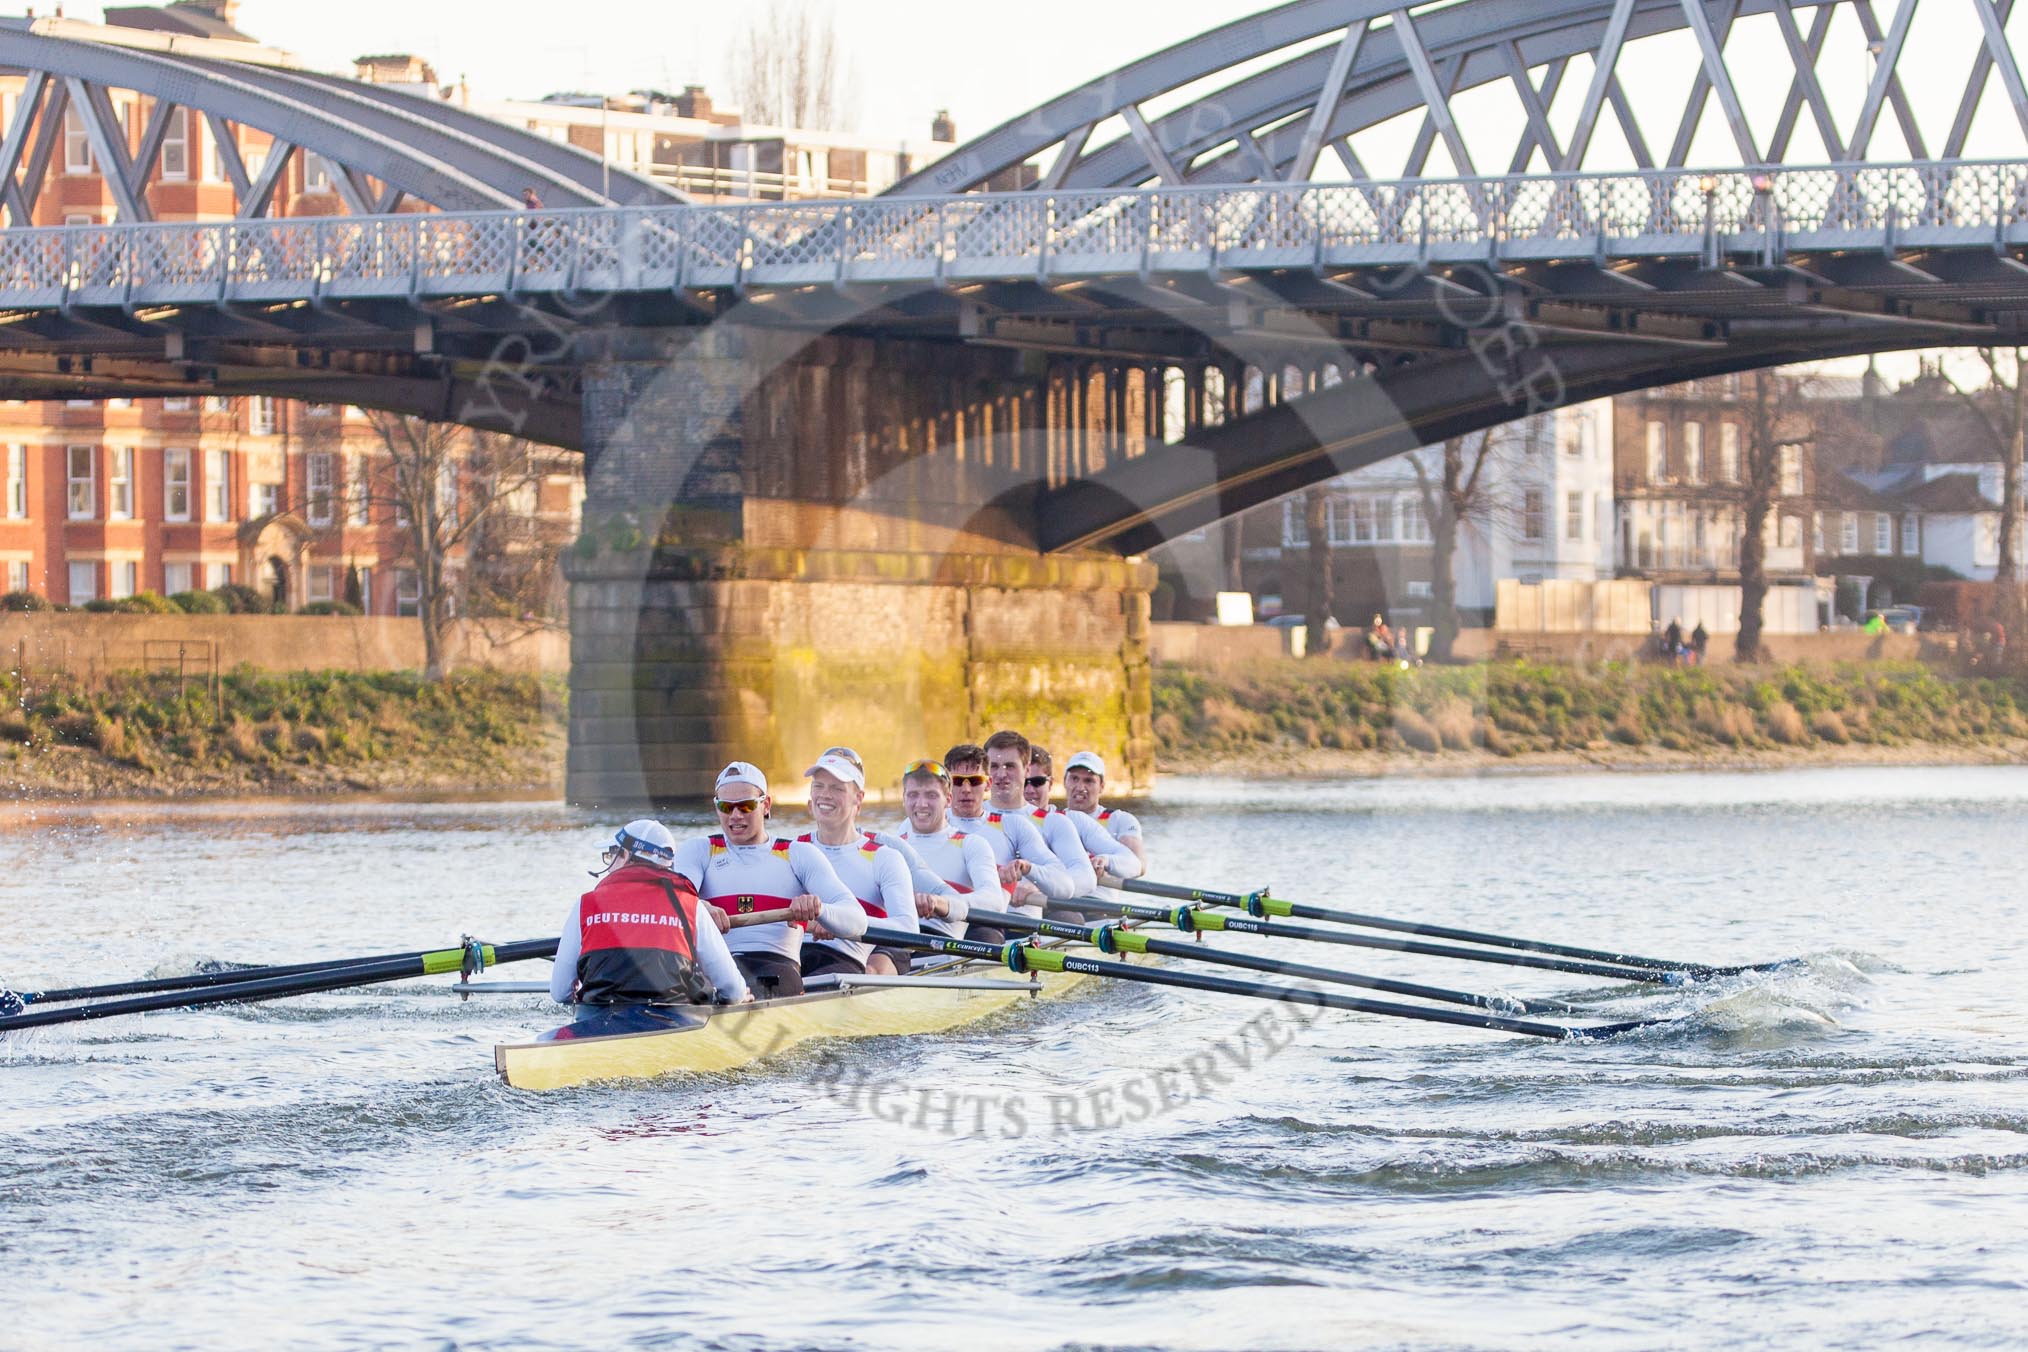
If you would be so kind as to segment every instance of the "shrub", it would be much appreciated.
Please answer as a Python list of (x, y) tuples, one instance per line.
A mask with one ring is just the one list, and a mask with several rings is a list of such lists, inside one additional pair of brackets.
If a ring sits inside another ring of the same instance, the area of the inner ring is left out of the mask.
[(11, 612), (45, 612), (51, 610), (51, 603), (44, 597), (36, 593), (24, 590), (16, 590), (0, 595), (0, 611)]
[(308, 604), (298, 613), (303, 615), (320, 616), (356, 616), (363, 613), (359, 606), (343, 601), (326, 601)]
[(1413, 708), (1402, 708), (1395, 713), (1394, 731), (1404, 744), (1413, 749), (1429, 753), (1440, 751), (1443, 745), (1443, 738), (1435, 725)]
[(1459, 698), (1449, 697), (1438, 704), (1429, 714), (1429, 722), (1445, 748), (1456, 750), (1469, 750), (1473, 746), (1477, 722), (1469, 705)]
[(1610, 729), (1609, 735), (1615, 740), (1629, 746), (1642, 746), (1648, 739), (1647, 730), (1641, 719), (1637, 706), (1630, 703), (1621, 708)]
[(81, 608), (84, 612), (96, 614), (105, 614), (114, 613), (116, 609), (115, 603), (111, 599), (99, 598), (84, 603)]
[(1776, 699), (1767, 707), (1766, 716), (1768, 735), (1773, 741), (1786, 745), (1801, 745), (1808, 740), (1808, 732), (1799, 712), (1794, 705), (1785, 700)]
[(1820, 738), (1828, 742), (1841, 745), (1849, 743), (1851, 738), (1844, 720), (1836, 710), (1821, 710), (1811, 718), (1811, 730)]
[(272, 611), (271, 602), (254, 589), (242, 584), (227, 584), (215, 589), (212, 594), (223, 603), (229, 614), (266, 614)]
[(0, 711), (0, 740), (16, 742), (26, 742), (30, 740), (30, 729), (28, 716), (23, 710), (16, 708)]
[(230, 612), (226, 601), (215, 593), (207, 591), (184, 591), (172, 595), (169, 599), (182, 613), (202, 615), (221, 615)]

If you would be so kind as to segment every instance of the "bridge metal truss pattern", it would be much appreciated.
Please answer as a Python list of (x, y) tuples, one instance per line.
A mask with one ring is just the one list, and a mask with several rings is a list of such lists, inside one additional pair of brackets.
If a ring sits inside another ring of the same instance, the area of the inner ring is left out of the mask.
[[(1006, 171), (1034, 163), (1044, 190), (1247, 182), (1308, 183), (1330, 156), (1355, 183), (1372, 178), (1354, 146), (1361, 134), (1405, 116), (1420, 119), (1398, 177), (1420, 178), (1440, 145), (1454, 175), (1494, 173), (1486, 131), (1455, 111), (1461, 98), (1489, 88), (1511, 91), (1514, 114), (1502, 154), (1507, 172), (1685, 166), (1708, 115), (1722, 127), (1734, 167), (1760, 168), (1796, 158), (1865, 162), (1891, 123), (1901, 143), (1886, 154), (1916, 160), (1963, 157), (1988, 86), (1997, 80), (2013, 142), (1998, 153), (2028, 150), (2028, 93), (2005, 31), (2016, 0), (1956, 0), (1977, 23), (1975, 48), (1961, 54), (1964, 65), (1922, 75), (1964, 80), (1949, 126), (1922, 127), (1903, 66), (1919, 0), (1898, 0), (1885, 20), (1874, 0), (1479, 0), (1410, 6), (1396, 0), (1299, 0), (1227, 24), (1099, 77), (962, 146), (890, 190), (896, 196), (975, 190)], [(1626, 68), (1645, 40), (1673, 34), (1687, 38), (1697, 70), (1680, 102), (1627, 76)], [(1756, 130), (1730, 53), (1753, 46), (1757, 63), (1770, 62), (1777, 43), (1791, 77), (1777, 115)], [(1870, 70), (1859, 106), (1841, 121), (1826, 90), (1825, 63), (1848, 59), (1831, 40), (1841, 11), (1851, 19), (1850, 54)], [(1797, 136), (1807, 127), (1818, 147), (1797, 152)], [(1560, 95), (1576, 109), (1568, 118), (1554, 117)], [(1609, 114), (1617, 135), (1598, 135)]]
[[(311, 152), (330, 163), (333, 186), (351, 213), (361, 216), (391, 213), (410, 201), (450, 211), (518, 207), (523, 189), (532, 188), (551, 206), (643, 205), (684, 200), (668, 189), (580, 150), (433, 99), (392, 88), (301, 70), (282, 54), (237, 42), (200, 40), (58, 20), (0, 19), (0, 68), (22, 74), (26, 85), (0, 141), (0, 201), (12, 226), (29, 225), (69, 117), (77, 118), (123, 223), (151, 221), (147, 187), (162, 171), (162, 152), (175, 114), (208, 126), (244, 219), (266, 215), (291, 163)], [(115, 112), (113, 90), (137, 92), (152, 101), (134, 154)], [(234, 127), (254, 128), (275, 138), (265, 162), (253, 169), (240, 156)]]

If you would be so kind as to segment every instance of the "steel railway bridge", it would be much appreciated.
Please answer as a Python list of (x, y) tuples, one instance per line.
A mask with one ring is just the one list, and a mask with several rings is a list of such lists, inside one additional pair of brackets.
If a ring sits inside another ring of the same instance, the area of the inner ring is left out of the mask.
[[(27, 73), (0, 148), (0, 204), (17, 227), (30, 220), (67, 118), (80, 122), (119, 206), (120, 225), (0, 231), (0, 393), (18, 398), (259, 392), (362, 404), (520, 432), (588, 455), (591, 526), (625, 512), (657, 543), (579, 562), (573, 768), (579, 797), (689, 794), (729, 747), (766, 743), (784, 766), (822, 734), (784, 712), (822, 684), (790, 658), (883, 583), (909, 584), (893, 620), (948, 637), (978, 720), (1002, 656), (985, 635), (1051, 614), (1070, 665), (1126, 667), (1059, 723), (1147, 765), (1144, 571), (1121, 557), (1351, 467), (1567, 401), (1793, 361), (1912, 347), (2019, 342), (2028, 300), (2028, 96), (2016, 57), (2012, 1), (1836, 0), (1294, 0), (1111, 71), (969, 143), (877, 199), (754, 206), (689, 203), (579, 152), (415, 95), (302, 71), (277, 52), (48, 21), (0, 20), (0, 64)], [(257, 170), (225, 155), (242, 210), (235, 221), (158, 225), (147, 207), (171, 110), (276, 139)], [(348, 215), (282, 220), (267, 213), (283, 166), (308, 152), (331, 163)], [(111, 89), (150, 99), (137, 154), (113, 117)], [(1032, 716), (1004, 691), (989, 710)], [(524, 186), (551, 209), (519, 209)]]

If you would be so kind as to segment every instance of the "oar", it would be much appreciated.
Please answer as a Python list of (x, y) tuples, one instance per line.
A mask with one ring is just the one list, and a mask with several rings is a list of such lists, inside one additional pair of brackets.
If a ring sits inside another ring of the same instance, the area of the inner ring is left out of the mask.
[(1520, 967), (1565, 972), (1611, 980), (1677, 986), (1685, 984), (1688, 978), (1681, 972), (1619, 966), (1480, 949), (1459, 948), (1416, 941), (1379, 938), (1280, 924), (1182, 907), (1170, 908), (1107, 902), (1094, 898), (1051, 901), (1052, 907), (1166, 923), (1186, 932), (1224, 931)]
[(17, 1030), (162, 1010), (256, 1001), (380, 983), (391, 980), (446, 973), (471, 972), (497, 964), (554, 956), (558, 940), (553, 938), (496, 945), (472, 943), (463, 947), (412, 953), (335, 968), (239, 981), (194, 992), (168, 992), (29, 1012), (0, 1019), (0, 1035)]
[(1300, 904), (1269, 896), (1265, 889), (1255, 893), (1237, 894), (1136, 879), (1112, 883), (1122, 889), (1170, 899), (1243, 909), (1257, 918), (1284, 917), (1308, 919), (1604, 963), (1684, 974), (1689, 980), (1700, 981), (1746, 972), (1775, 970), (1795, 963), (1793, 959), (1759, 964), (1724, 966), (1676, 961), (1554, 943)]
[(1600, 1039), (1675, 1021), (1671, 1019), (1641, 1020), (1586, 1026), (1552, 1024), (1489, 1013), (1473, 1013), (1371, 1000), (1330, 991), (1281, 986), (1158, 967), (1138, 967), (1116, 962), (1072, 956), (1059, 950), (1017, 943), (992, 944), (869, 927), (863, 940), (877, 945), (952, 954), (1001, 962), (1018, 974), (1051, 971), (1097, 976), (1138, 983), (1171, 986), (1369, 1014), (1522, 1034), (1548, 1039)]
[(1104, 953), (1142, 953), (1217, 964), (1309, 980), (1359, 987), (1444, 1003), (1459, 1004), (1506, 1013), (1579, 1013), (1577, 1009), (1561, 1002), (1528, 1000), (1460, 991), (1357, 974), (1191, 944), (1168, 941), (1109, 925), (1083, 926), (1010, 914), (973, 910), (972, 921), (1008, 931), (1063, 938), (1094, 945)]
[[(324, 960), (286, 965), (240, 967), (220, 972), (200, 973), (111, 984), (12, 993), (25, 1004), (40, 1004), (110, 998), (166, 991), (195, 990), (254, 980), (289, 976), (415, 958), (417, 953), (401, 953)], [(732, 914), (728, 919), (730, 928), (782, 922), (767, 912)]]

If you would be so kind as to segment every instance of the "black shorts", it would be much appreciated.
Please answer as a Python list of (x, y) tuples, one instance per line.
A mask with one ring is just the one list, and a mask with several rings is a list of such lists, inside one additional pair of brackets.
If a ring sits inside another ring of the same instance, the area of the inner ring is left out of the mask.
[(801, 975), (805, 978), (836, 973), (864, 974), (865, 968), (863, 963), (837, 949), (821, 944), (810, 943), (804, 946), (801, 957)]
[(897, 974), (907, 974), (917, 953), (911, 950), (891, 947), (877, 947), (874, 951), (875, 956), (884, 955), (893, 963)]
[(999, 929), (981, 925), (969, 925), (965, 936), (966, 940), (990, 944), (1004, 944), (1007, 940), (1005, 933)]
[(734, 959), (756, 1001), (801, 995), (803, 991), (802, 973), (797, 963), (777, 953), (760, 951), (733, 954)]

